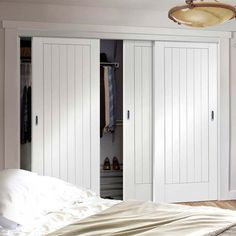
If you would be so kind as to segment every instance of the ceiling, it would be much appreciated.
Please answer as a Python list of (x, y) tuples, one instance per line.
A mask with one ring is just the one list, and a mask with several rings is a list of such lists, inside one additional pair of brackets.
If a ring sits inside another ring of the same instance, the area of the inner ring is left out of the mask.
[[(175, 5), (182, 4), (184, 3), (184, 0), (0, 0), (0, 2), (7, 2), (28, 3), (35, 3), (48, 4), (46, 3), (53, 4), (74, 5), (80, 6), (97, 7), (101, 7), (101, 8), (105, 7), (109, 8), (132, 9), (137, 9), (156, 10), (165, 11), (169, 9), (171, 7)], [(222, 0), (222, 2), (231, 4), (236, 5), (236, 0)]]

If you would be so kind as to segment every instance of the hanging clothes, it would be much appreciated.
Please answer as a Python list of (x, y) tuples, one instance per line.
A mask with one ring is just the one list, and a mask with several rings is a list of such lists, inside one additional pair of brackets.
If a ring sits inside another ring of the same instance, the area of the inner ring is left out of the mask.
[(115, 116), (114, 118), (115, 113), (114, 115), (115, 108), (114, 99), (114, 86), (113, 81), (114, 83), (113, 78), (113, 67), (109, 66), (111, 67), (108, 67), (108, 78), (109, 94), (109, 122), (108, 127), (110, 132), (113, 132), (114, 130), (115, 121), (114, 120)]
[(28, 87), (24, 86), (22, 99), (21, 100), (21, 144), (25, 144), (27, 141), (28, 128), (27, 121), (28, 117), (27, 110), (27, 88)]
[(32, 137), (31, 134), (31, 108), (32, 106), (31, 102), (32, 104), (31, 91), (31, 86), (29, 86), (27, 90), (27, 141), (30, 142), (31, 142)]
[(26, 144), (27, 142), (31, 142), (31, 64), (29, 63), (21, 63), (21, 117), (20, 115), (21, 121), (21, 134), (20, 136), (21, 140), (21, 144)]
[(103, 133), (106, 123), (106, 121), (105, 116), (106, 118), (105, 111), (105, 93), (104, 76), (104, 68), (105, 67), (101, 66), (100, 71), (100, 137), (103, 137)]
[[(101, 115), (103, 117), (100, 117), (101, 121), (105, 121), (100, 123), (101, 130), (103, 129), (104, 132), (114, 132), (115, 130), (115, 115), (116, 107), (115, 100), (116, 102), (115, 96), (116, 94), (115, 89), (116, 91), (114, 75), (114, 70), (112, 66), (102, 66), (101, 69), (101, 75), (100, 80), (101, 78), (100, 85), (104, 88), (101, 88), (101, 105), (100, 109)], [(101, 136), (102, 138), (102, 133)]]
[(104, 66), (104, 82), (105, 98), (105, 128), (108, 128), (110, 123), (110, 100), (109, 102), (110, 97), (109, 84), (109, 79), (108, 66)]

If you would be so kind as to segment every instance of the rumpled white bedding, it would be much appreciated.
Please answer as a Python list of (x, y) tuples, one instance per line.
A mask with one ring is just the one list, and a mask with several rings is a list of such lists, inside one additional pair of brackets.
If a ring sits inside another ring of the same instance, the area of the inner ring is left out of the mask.
[(63, 227), (76, 221), (81, 220), (87, 217), (102, 211), (116, 204), (120, 203), (120, 201), (102, 199), (98, 197), (90, 197), (82, 203), (78, 202), (73, 202), (62, 209), (58, 211), (52, 212), (48, 214), (36, 219), (32, 224), (19, 228), (15, 230), (5, 230), (0, 227), (0, 235), (3, 236), (42, 236), (59, 229)]

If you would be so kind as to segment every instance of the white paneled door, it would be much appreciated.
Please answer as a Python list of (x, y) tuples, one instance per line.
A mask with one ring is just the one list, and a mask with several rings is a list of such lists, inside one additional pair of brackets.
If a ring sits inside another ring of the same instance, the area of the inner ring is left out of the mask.
[(33, 55), (32, 64), (33, 68), (32, 75), (33, 80), (32, 85), (32, 155), (32, 170), (43, 175), (53, 176), (83, 187), (92, 189), (98, 193), (99, 191), (99, 161), (100, 163), (99, 150), (99, 40), (81, 39), (33, 38)]
[(155, 93), (154, 120), (155, 126), (154, 139), (154, 200), (170, 202), (191, 201), (210, 200), (217, 199), (217, 44), (198, 43), (156, 42), (154, 50), (155, 58)]
[(150, 41), (124, 41), (124, 120), (124, 157), (125, 155), (124, 164), (124, 196), (126, 200), (131, 199), (152, 200), (152, 169), (153, 157), (152, 146), (152, 95), (153, 63), (153, 43)]

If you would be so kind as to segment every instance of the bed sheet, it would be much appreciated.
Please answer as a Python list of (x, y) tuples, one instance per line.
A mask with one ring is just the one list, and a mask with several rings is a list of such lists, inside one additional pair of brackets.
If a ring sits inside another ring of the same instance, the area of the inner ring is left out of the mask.
[(69, 204), (67, 206), (60, 210), (46, 214), (39, 218), (35, 219), (31, 225), (20, 227), (15, 230), (5, 230), (0, 227), (0, 235), (3, 236), (42, 236), (59, 229), (67, 225), (83, 219), (87, 217), (95, 214), (107, 209), (116, 204), (120, 203), (120, 201), (103, 199), (98, 197), (89, 197), (86, 201), (82, 203), (76, 202)]

